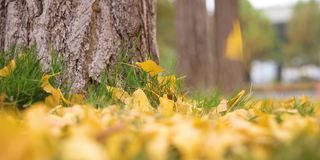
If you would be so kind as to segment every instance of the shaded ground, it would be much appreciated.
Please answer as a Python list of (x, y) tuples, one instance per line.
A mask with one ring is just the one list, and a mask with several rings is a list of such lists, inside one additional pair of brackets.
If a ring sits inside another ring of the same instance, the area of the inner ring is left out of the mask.
[(253, 96), (257, 98), (263, 98), (280, 99), (287, 99), (292, 97), (296, 97), (307, 96), (311, 98), (311, 99), (315, 99), (317, 98), (315, 90), (292, 90), (290, 91), (280, 91), (282, 92), (276, 91), (272, 91), (260, 92), (262, 91), (253, 92)]
[(311, 98), (312, 99), (316, 99), (318, 98), (317, 93), (319, 89), (317, 89), (317, 83), (311, 82), (313, 83), (303, 83), (285, 84), (278, 84), (266, 86), (259, 86), (253, 87), (253, 96), (257, 98), (263, 98), (282, 99), (286, 99), (292, 97), (296, 97), (307, 96)]

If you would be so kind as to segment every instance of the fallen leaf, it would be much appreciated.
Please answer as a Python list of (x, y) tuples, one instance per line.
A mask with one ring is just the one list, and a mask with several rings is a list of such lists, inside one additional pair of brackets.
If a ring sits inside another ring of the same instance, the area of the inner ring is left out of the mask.
[(16, 64), (14, 60), (12, 60), (6, 65), (8, 66), (3, 67), (5, 68), (0, 69), (0, 77), (6, 77), (10, 75), (15, 69), (16, 68)]
[(50, 94), (52, 94), (45, 98), (45, 104), (49, 106), (54, 107), (60, 104), (60, 100), (62, 99), (65, 103), (70, 104), (70, 102), (64, 98), (64, 97), (60, 89), (57, 89), (52, 86), (49, 81), (50, 77), (54, 76), (52, 75), (44, 75), (41, 80), (41, 88), (46, 92)]
[(72, 104), (84, 104), (85, 102), (85, 96), (81, 94), (72, 94), (70, 97), (69, 102)]
[(153, 61), (152, 60), (148, 60), (144, 62), (137, 62), (136, 65), (146, 72), (152, 77), (153, 77), (158, 74), (164, 71), (164, 69), (158, 65)]
[(137, 109), (139, 111), (144, 112), (148, 112), (152, 111), (153, 108), (152, 107), (147, 97), (143, 91), (144, 90), (139, 89), (137, 90), (132, 94), (133, 102), (133, 108)]
[(235, 96), (227, 103), (229, 107), (228, 111), (229, 110), (230, 111), (242, 100), (245, 95), (246, 91), (244, 90), (241, 91)]
[(223, 99), (223, 101), (222, 99), (220, 103), (217, 107), (217, 111), (218, 113), (225, 112), (226, 112), (228, 108), (227, 105), (228, 101), (225, 99)]
[(175, 92), (176, 88), (176, 77), (173, 75), (169, 76), (158, 76), (157, 79), (159, 85), (162, 86), (163, 86), (169, 89), (171, 93)]
[(171, 100), (167, 98), (167, 95), (163, 95), (165, 96), (159, 98), (160, 104), (158, 108), (159, 111), (165, 115), (169, 115), (173, 114), (174, 110), (174, 101)]
[(113, 87), (107, 86), (107, 89), (112, 93), (112, 97), (114, 100), (118, 100), (124, 103), (124, 104), (128, 104), (131, 103), (132, 99), (131, 97), (127, 92), (120, 88)]

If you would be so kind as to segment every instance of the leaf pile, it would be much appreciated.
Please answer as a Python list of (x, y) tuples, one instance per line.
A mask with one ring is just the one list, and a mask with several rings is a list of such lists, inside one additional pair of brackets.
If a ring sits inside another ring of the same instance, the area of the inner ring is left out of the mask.
[[(222, 99), (217, 106), (203, 106), (199, 101), (188, 98), (182, 94), (177, 94), (176, 87), (176, 76), (159, 76), (163, 69), (149, 61), (136, 64), (142, 69), (150, 74), (150, 78), (145, 88), (137, 89), (132, 93), (128, 92), (121, 88), (114, 86), (106, 86), (112, 98), (117, 103), (100, 108), (88, 105), (74, 105), (70, 107), (64, 107), (53, 101), (51, 107), (46, 102), (34, 104), (22, 112), (13, 111), (5, 107), (1, 107), (0, 114), (0, 159), (33, 159), (89, 160), (146, 159), (162, 160), (167, 159), (183, 159), (187, 160), (204, 159), (320, 159), (320, 110), (305, 97), (299, 99), (293, 98), (285, 101), (267, 100), (257, 100), (251, 99), (246, 92), (242, 91), (228, 99)], [(45, 99), (63, 99), (62, 94), (47, 81), (49, 77), (43, 76), (42, 87), (50, 95)], [(159, 103), (152, 104), (150, 98), (145, 92), (164, 84), (166, 88), (163, 92), (152, 90)]]

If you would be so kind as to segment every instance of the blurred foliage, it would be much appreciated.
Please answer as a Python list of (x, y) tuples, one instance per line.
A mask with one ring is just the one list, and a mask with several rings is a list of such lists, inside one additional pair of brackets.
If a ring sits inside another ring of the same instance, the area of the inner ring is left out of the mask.
[(319, 47), (320, 39), (320, 10), (319, 6), (316, 1), (312, 0), (307, 2), (300, 2), (295, 6), (292, 20), (289, 22), (288, 27), (287, 36), (288, 34), (288, 43), (283, 47), (284, 52), (288, 58), (294, 64), (299, 65), (309, 63), (319, 64), (319, 60), (320, 46)]
[[(277, 53), (276, 51), (278, 47), (277, 45), (278, 43), (276, 32), (270, 21), (259, 11), (254, 9), (251, 5), (248, 0), (240, 0), (240, 19), (242, 27), (244, 48), (244, 64), (250, 65), (250, 62), (255, 59), (273, 59), (277, 61), (281, 60), (281, 57), (278, 51)], [(246, 66), (248, 70), (250, 66)]]
[[(277, 49), (280, 48), (276, 45), (278, 44), (276, 32), (270, 21), (259, 11), (255, 10), (250, 4), (247, 0), (240, 0), (240, 16), (243, 33), (244, 43), (244, 54), (245, 52), (244, 64), (250, 64), (251, 61), (255, 59), (274, 59), (280, 62), (281, 57)], [(176, 64), (175, 49), (176, 45), (176, 41), (174, 23), (174, 6), (173, 1), (169, 0), (158, 0), (157, 17), (157, 31), (158, 35), (157, 39), (160, 52), (160, 64), (166, 68), (171, 72), (175, 71)], [(209, 18), (211, 29), (214, 25), (210, 20), (214, 18)], [(246, 66), (248, 70), (250, 66)]]
[(169, 70), (167, 71), (173, 73), (174, 73), (176, 68), (176, 53), (175, 49), (176, 47), (175, 42), (176, 44), (174, 25), (174, 5), (172, 1), (168, 0), (158, 0), (157, 3), (157, 40), (160, 53), (160, 64)]

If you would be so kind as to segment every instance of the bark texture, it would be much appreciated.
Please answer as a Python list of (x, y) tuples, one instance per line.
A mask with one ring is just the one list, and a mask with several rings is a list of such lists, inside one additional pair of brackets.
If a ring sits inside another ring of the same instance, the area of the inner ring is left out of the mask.
[(36, 44), (42, 62), (47, 70), (50, 65), (50, 48), (54, 49), (64, 60), (68, 67), (68, 76), (73, 82), (73, 89), (83, 89), (87, 84), (90, 78), (97, 79), (104, 69), (110, 68), (120, 54), (127, 54), (132, 57), (132, 61), (139, 61), (145, 59), (147, 54), (151, 54), (153, 58), (157, 59), (158, 55), (156, 43), (155, 18), (156, 0), (0, 0), (0, 50), (7, 49), (12, 45), (21, 46), (28, 46)]
[(180, 73), (187, 76), (186, 79), (186, 84), (191, 87), (205, 89), (207, 89), (213, 86), (215, 82), (213, 80), (213, 69), (212, 65), (213, 55), (211, 54), (209, 37), (208, 18), (205, 0), (176, 0), (175, 4), (176, 16), (177, 51), (178, 55), (179, 64), (178, 68)]
[(216, 79), (217, 85), (223, 92), (227, 93), (237, 89), (244, 85), (245, 79), (245, 74), (242, 62), (240, 61), (236, 61), (226, 58), (225, 53), (225, 48), (226, 40), (232, 28), (233, 23), (236, 18), (238, 18), (238, 0), (215, 0), (215, 16), (214, 20), (215, 28), (214, 26), (215, 32), (215, 39), (214, 37), (215, 45), (215, 59)]

